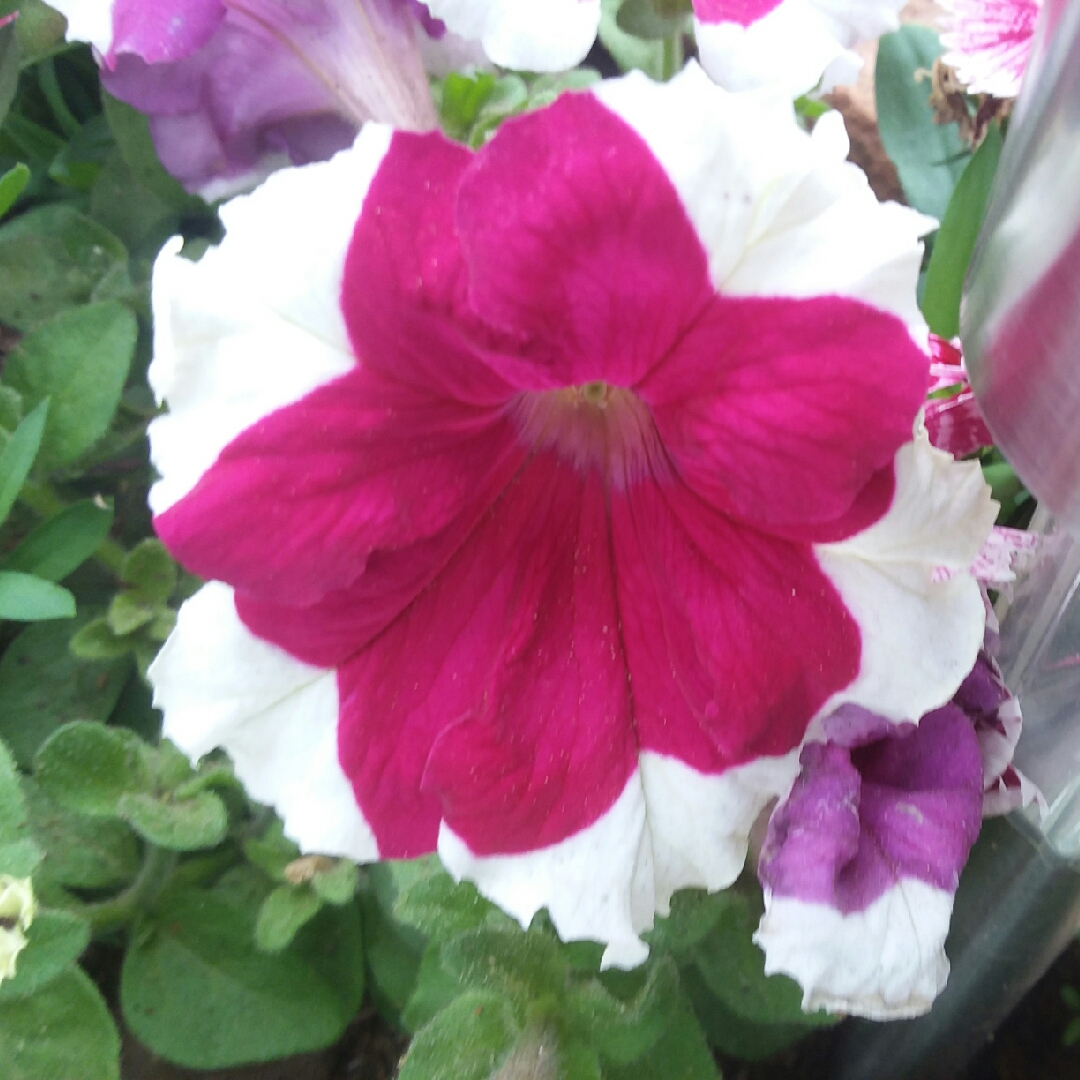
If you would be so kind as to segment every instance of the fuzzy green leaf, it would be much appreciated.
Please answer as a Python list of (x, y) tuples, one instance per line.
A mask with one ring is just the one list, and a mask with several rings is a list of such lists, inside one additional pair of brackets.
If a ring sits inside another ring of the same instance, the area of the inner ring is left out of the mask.
[(322, 907), (322, 901), (309, 887), (295, 887), (284, 885), (275, 889), (267, 896), (260, 909), (255, 930), (256, 947), (265, 952), (276, 953), (286, 948), (292, 941), (301, 927), (313, 919)]
[(0, 227), (0, 320), (25, 333), (72, 306), (128, 295), (131, 290), (126, 249), (112, 233), (66, 204), (52, 204), (39, 207), (22, 214)]
[(212, 792), (204, 791), (188, 799), (176, 800), (166, 797), (156, 797), (141, 791), (129, 791), (118, 798), (116, 810), (143, 838), (160, 847), (183, 851), (196, 850), (215, 846), (224, 839), (228, 826), (228, 813), (222, 800)]
[(400, 889), (393, 909), (394, 917), (438, 941), (445, 941), (465, 931), (477, 929), (488, 923), (509, 929), (516, 924), (478, 893), (474, 885), (468, 882), (457, 883), (437, 862), (427, 864), (425, 874), (415, 877)]
[(121, 799), (126, 795), (150, 791), (152, 783), (149, 749), (134, 733), (94, 722), (76, 721), (57, 730), (40, 748), (35, 759), (35, 778), (45, 793), (59, 805), (72, 811), (92, 816), (121, 816)]
[(0, 1002), (27, 997), (52, 981), (73, 965), (89, 943), (90, 927), (86, 920), (68, 912), (47, 909), (37, 912), (27, 933), (27, 947), (18, 957), (15, 977), (0, 983)]
[(120, 998), (125, 1019), (135, 1035), (162, 1057), (191, 1068), (209, 1069), (272, 1059), (323, 1048), (337, 1040), (359, 1006), (363, 991), (363, 963), (359, 919), (355, 907), (325, 909), (301, 930), (288, 948), (273, 954), (258, 951), (253, 934), (257, 907), (247, 905), (240, 893), (228, 895), (200, 889), (169, 894), (159, 903), (154, 919), (135, 939), (124, 960)]
[(0, 736), (6, 741), (18, 763), (25, 768), (29, 767), (40, 744), (63, 724), (76, 719), (106, 720), (115, 705), (128, 676), (129, 668), (125, 663), (84, 663), (75, 659), (67, 649), (73, 626), (65, 622), (47, 622), (33, 625), (22, 631), (0, 658)]
[(487, 1080), (513, 1046), (520, 1031), (518, 1021), (509, 1005), (501, 995), (492, 991), (473, 991), (462, 995), (417, 1033), (401, 1066), (397, 1080)]
[(61, 312), (24, 337), (6, 360), (4, 378), (32, 405), (47, 398), (51, 401), (37, 466), (46, 470), (73, 463), (105, 433), (116, 409), (135, 350), (137, 327), (134, 315), (117, 301), (80, 307)]
[(85, 816), (64, 809), (48, 798), (35, 781), (24, 777), (21, 784), (28, 812), (32, 834), (45, 850), (45, 857), (39, 873), (58, 886), (81, 889), (101, 889), (116, 888), (131, 881), (140, 866), (139, 844), (131, 830), (123, 822)]
[(604, 1070), (605, 1080), (721, 1080), (719, 1071), (695, 1016), (680, 994), (672, 1018), (663, 1035), (649, 1051), (629, 1064), (622, 1065), (606, 1064)]
[(70, 650), (72, 656), (84, 661), (110, 661), (125, 657), (132, 649), (133, 645), (132, 640), (118, 635), (112, 628), (107, 617), (99, 617), (88, 622), (71, 637)]
[(138, 598), (148, 604), (160, 604), (167, 601), (176, 587), (178, 571), (176, 565), (160, 541), (149, 538), (140, 542), (127, 556), (121, 569), (121, 580), (133, 586)]
[(119, 1038), (105, 1002), (92, 982), (78, 967), (71, 967), (37, 992), (24, 998), (0, 1001), (0, 1059), (4, 1064), (4, 1080), (119, 1080)]
[(442, 961), (447, 970), (457, 977), (462, 987), (504, 992), (521, 1001), (545, 995), (559, 995), (567, 984), (568, 966), (557, 942), (542, 933), (523, 932), (518, 928), (507, 930), (481, 928), (458, 935), (443, 946)]

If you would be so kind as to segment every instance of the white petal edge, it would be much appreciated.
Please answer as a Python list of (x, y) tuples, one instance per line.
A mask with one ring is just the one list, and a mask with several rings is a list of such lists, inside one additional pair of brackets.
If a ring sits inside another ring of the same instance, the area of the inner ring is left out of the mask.
[(707, 253), (712, 283), (723, 294), (807, 297), (830, 293), (858, 299), (901, 318), (918, 341), (925, 337), (925, 324), (917, 307), (915, 288), (922, 257), (921, 239), (937, 223), (907, 207), (878, 203), (863, 172), (845, 160), (848, 148), (839, 117), (823, 117), (813, 137), (800, 128), (788, 97), (774, 87), (735, 95), (713, 84), (695, 62), (669, 82), (658, 86), (637, 72), (598, 84), (590, 92), (641, 136), (672, 182)]
[(52, 0), (49, 5), (65, 17), (67, 24), (66, 38), (71, 41), (82, 41), (90, 43), (103, 55), (107, 54), (111, 47), (113, 36), (113, 0)]
[(275, 173), (251, 194), (236, 198), (220, 209), (227, 236), (196, 263), (182, 257), (179, 237), (167, 243), (156, 261), (153, 274), (154, 356), (148, 375), (155, 394), (169, 405), (169, 413), (150, 424), (151, 458), (161, 477), (149, 494), (152, 511), (162, 513), (189, 492), (230, 441), (258, 420), (350, 370), (355, 364), (339, 303), (344, 259), (369, 186), (388, 148), (392, 133), (387, 126), (367, 124), (354, 144), (331, 160)]
[(901, 1019), (926, 1013), (946, 983), (950, 965), (944, 951), (953, 904), (953, 895), (916, 879), (904, 878), (861, 911), (844, 914), (831, 906), (765, 893), (765, 912), (754, 938), (765, 954), (765, 974), (783, 973), (795, 979), (803, 989), (802, 1007), (806, 1011), (826, 1010), (855, 1014), (877, 1020)]
[(602, 966), (628, 968), (643, 962), (649, 951), (638, 935), (652, 927), (655, 914), (667, 914), (671, 896), (678, 888), (699, 887), (714, 891), (731, 885), (744, 867), (749, 830), (766, 803), (787, 791), (798, 769), (796, 752), (781, 758), (765, 758), (716, 776), (702, 775), (676, 759), (649, 753), (641, 754), (640, 767), (611, 808), (588, 828), (558, 843), (530, 853), (478, 857), (444, 822), (437, 847), (443, 863), (456, 879), (469, 879), (485, 895), (526, 927), (538, 910), (545, 907), (563, 940), (593, 940), (607, 943)]
[(230, 755), (237, 775), (254, 800), (274, 807), (283, 819), (285, 831), (304, 850), (368, 861), (378, 858), (377, 842), (356, 803), (352, 788), (338, 761), (337, 746), (339, 704), (335, 672), (310, 666), (250, 633), (237, 615), (231, 587), (211, 581), (181, 607), (176, 627), (149, 669), (156, 704), (164, 713), (163, 734), (195, 761), (219, 745)]
[(583, 60), (595, 40), (600, 20), (600, 0), (424, 0), (433, 16), (444, 21), (450, 31), (464, 38), (479, 41), (490, 59), (500, 66), (529, 71), (559, 71), (571, 69)]
[[(852, 684), (830, 698), (819, 715), (825, 715), (847, 701), (893, 720), (913, 722), (948, 701), (973, 667), (983, 640), (986, 616), (979, 584), (967, 570), (992, 528), (997, 508), (976, 462), (955, 462), (950, 455), (932, 447), (921, 428), (913, 441), (900, 448), (895, 459), (896, 491), (891, 508), (871, 527), (842, 542), (815, 546), (816, 558), (861, 629), (862, 649), (860, 672)], [(946, 580), (935, 580), (934, 569), (943, 566), (957, 571)]]

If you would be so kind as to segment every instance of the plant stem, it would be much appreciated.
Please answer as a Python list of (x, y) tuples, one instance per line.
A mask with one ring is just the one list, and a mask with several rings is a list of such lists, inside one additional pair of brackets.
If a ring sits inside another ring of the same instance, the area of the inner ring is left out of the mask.
[[(67, 505), (48, 482), (28, 481), (24, 483), (18, 498), (39, 516), (44, 519), (52, 518), (67, 508)], [(119, 575), (127, 553), (121, 545), (107, 537), (94, 553), (93, 557), (114, 574)]]
[(668, 81), (681, 70), (684, 61), (683, 40), (682, 32), (678, 31), (662, 39), (662, 58), (661, 75), (662, 81)]
[(97, 935), (122, 927), (130, 923), (140, 908), (150, 903), (162, 889), (171, 876), (178, 857), (175, 852), (147, 843), (143, 862), (135, 878), (127, 889), (109, 900), (84, 905), (76, 910), (77, 914), (89, 920), (93, 933)]

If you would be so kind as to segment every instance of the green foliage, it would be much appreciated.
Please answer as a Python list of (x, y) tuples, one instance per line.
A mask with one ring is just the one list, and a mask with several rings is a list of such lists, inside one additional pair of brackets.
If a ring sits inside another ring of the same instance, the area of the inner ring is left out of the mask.
[(502, 122), (512, 116), (550, 104), (561, 92), (584, 89), (596, 82), (600, 76), (592, 69), (580, 68), (557, 74), (531, 75), (510, 73), (497, 77), (484, 71), (471, 75), (451, 73), (432, 87), (443, 130), (451, 137), (476, 149), (487, 141)]
[(130, 295), (131, 285), (127, 264), (127, 252), (117, 238), (94, 221), (67, 205), (54, 203), (29, 211), (0, 228), (0, 320), (25, 333), (78, 305), (100, 302)]
[(29, 574), (4, 570), (0, 570), (0, 618), (27, 621), (74, 618), (76, 612), (75, 599), (69, 591), (60, 586)]
[(22, 192), (30, 178), (30, 171), (26, 166), (20, 163), (15, 166), (0, 177), (0, 218), (8, 211)]
[(0, 27), (0, 123), (4, 119), (15, 96), (18, 84), (20, 49), (15, 27), (9, 24)]
[(95, 552), (107, 538), (113, 519), (113, 509), (86, 498), (70, 505), (55, 516), (41, 523), (24, 538), (3, 564), (4, 570), (19, 571), (35, 575), (48, 581), (60, 581), (71, 573)]
[(358, 1007), (363, 993), (362, 943), (357, 908), (327, 908), (299, 931), (288, 947), (271, 954), (258, 950), (254, 937), (258, 899), (234, 893), (187, 889), (168, 896), (148, 918), (125, 956), (121, 985), (121, 1002), (125, 1018), (134, 1033), (157, 1053), (171, 1061), (194, 1068), (217, 1068), (319, 1049), (336, 1040)]
[(617, 9), (616, 24), (625, 33), (645, 41), (659, 41), (688, 32), (691, 28), (692, 6), (689, 0), (622, 0)]
[(652, 40), (644, 40), (629, 33), (620, 26), (618, 15), (624, 0), (601, 0), (601, 19), (599, 29), (599, 37), (604, 46), (624, 71), (639, 69), (657, 81), (663, 76), (663, 42)]
[(38, 467), (48, 470), (73, 463), (106, 432), (118, 404), (134, 353), (137, 334), (136, 319), (129, 310), (115, 301), (73, 308), (55, 315), (26, 335), (8, 357), (4, 373), (5, 382), (19, 391), (31, 406), (48, 399), (50, 406), (39, 455)]
[(29, 876), (41, 860), (42, 852), (27, 833), (27, 813), (14, 761), (5, 746), (0, 741), (0, 872), (20, 879)]
[(71, 967), (34, 994), (11, 1000), (0, 1000), (0, 1061), (4, 1062), (5, 1080), (119, 1080), (119, 1039), (105, 1003), (89, 978), (78, 967)]
[(28, 934), (27, 948), (19, 954), (16, 974), (13, 979), (0, 983), (0, 1003), (30, 996), (72, 967), (91, 939), (88, 922), (76, 915), (63, 911), (44, 909), (36, 914)]
[(280, 952), (292, 942), (300, 928), (313, 919), (322, 907), (322, 901), (311, 889), (279, 886), (268, 895), (260, 908), (255, 930), (255, 941), (258, 948), (266, 952)]
[(38, 451), (45, 427), (49, 405), (48, 401), (42, 401), (21, 423), (5, 444), (0, 456), (0, 520), (7, 517), (28, 475)]
[(956, 124), (936, 125), (929, 102), (930, 84), (918, 74), (928, 71), (942, 50), (937, 34), (927, 27), (908, 25), (880, 39), (875, 71), (875, 91), (880, 133), (886, 152), (896, 166), (903, 189), (911, 206), (940, 220), (944, 214), (954, 186), (963, 171), (967, 156)]
[(64, 724), (77, 719), (106, 720), (117, 701), (130, 671), (126, 663), (84, 663), (74, 658), (67, 649), (73, 626), (69, 623), (42, 623), (23, 630), (0, 658), (0, 736), (7, 742), (19, 764), (24, 768), (30, 765), (41, 743)]
[(997, 123), (991, 123), (983, 142), (968, 163), (956, 185), (935, 240), (925, 279), (925, 286), (921, 307), (930, 329), (947, 340), (957, 336), (960, 330), (960, 305), (962, 289), (986, 208), (1002, 148), (1001, 130)]

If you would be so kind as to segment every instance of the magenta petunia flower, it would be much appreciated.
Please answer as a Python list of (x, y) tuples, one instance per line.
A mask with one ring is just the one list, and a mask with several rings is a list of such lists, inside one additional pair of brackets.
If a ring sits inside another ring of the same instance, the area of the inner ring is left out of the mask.
[(766, 953), (766, 971), (790, 974), (804, 987), (804, 1008), (854, 1012), (877, 1019), (892, 1019), (925, 1013), (946, 983), (949, 965), (944, 949), (956, 887), (983, 818), (1044, 801), (1040, 793), (1011, 763), (1023, 722), (1018, 703), (1005, 685), (995, 660), (997, 622), (988, 604), (984, 648), (950, 703), (923, 716), (918, 723), (897, 725), (856, 706), (845, 705), (823, 721), (801, 753), (801, 770), (790, 793), (773, 812), (758, 867), (767, 907), (755, 939)]
[(194, 757), (224, 745), (254, 798), (274, 804), (302, 847), (368, 860), (433, 852), (523, 922), (545, 906), (563, 937), (607, 941), (607, 963), (634, 964), (646, 954), (638, 936), (680, 887), (724, 888), (741, 872), (752, 822), (790, 783), (810, 723), (849, 702), (900, 723), (945, 704), (973, 665), (983, 637), (982, 595), (967, 569), (992, 525), (995, 510), (977, 464), (959, 463), (911, 433), (926, 388), (928, 359), (914, 342), (916, 281), (926, 220), (908, 208), (879, 204), (847, 154), (839, 117), (806, 134), (780, 96), (726, 94), (693, 65), (667, 85), (628, 75), (509, 122), (476, 154), (443, 138), (366, 126), (355, 146), (326, 163), (281, 172), (222, 210), (227, 238), (196, 265), (167, 247), (155, 268), (155, 387), (171, 410), (152, 425), (155, 526), (172, 553), (210, 583), (188, 603), (151, 671), (168, 736)]
[(1018, 95), (1030, 52), (1042, 0), (941, 0), (946, 13), (941, 39), (946, 51), (941, 60), (955, 69), (959, 80), (973, 93), (988, 94), (998, 98), (1012, 98)]
[(767, 84), (781, 85), (794, 97), (820, 86), (823, 91), (855, 81), (863, 61), (852, 49), (858, 42), (872, 40), (899, 27), (898, 14), (905, 0), (750, 0), (693, 0), (695, 32), (702, 66), (718, 83), (731, 90), (743, 90)]
[(434, 128), (436, 117), (419, 48), (428, 28), (437, 31), (423, 6), (405, 0), (248, 0), (59, 0), (53, 5), (68, 18), (68, 36), (92, 42), (101, 59), (103, 84), (110, 93), (148, 114), (155, 146), (165, 167), (189, 189), (214, 200), (252, 185), (274, 167), (322, 160), (351, 144), (361, 124), (372, 118), (414, 131)]

